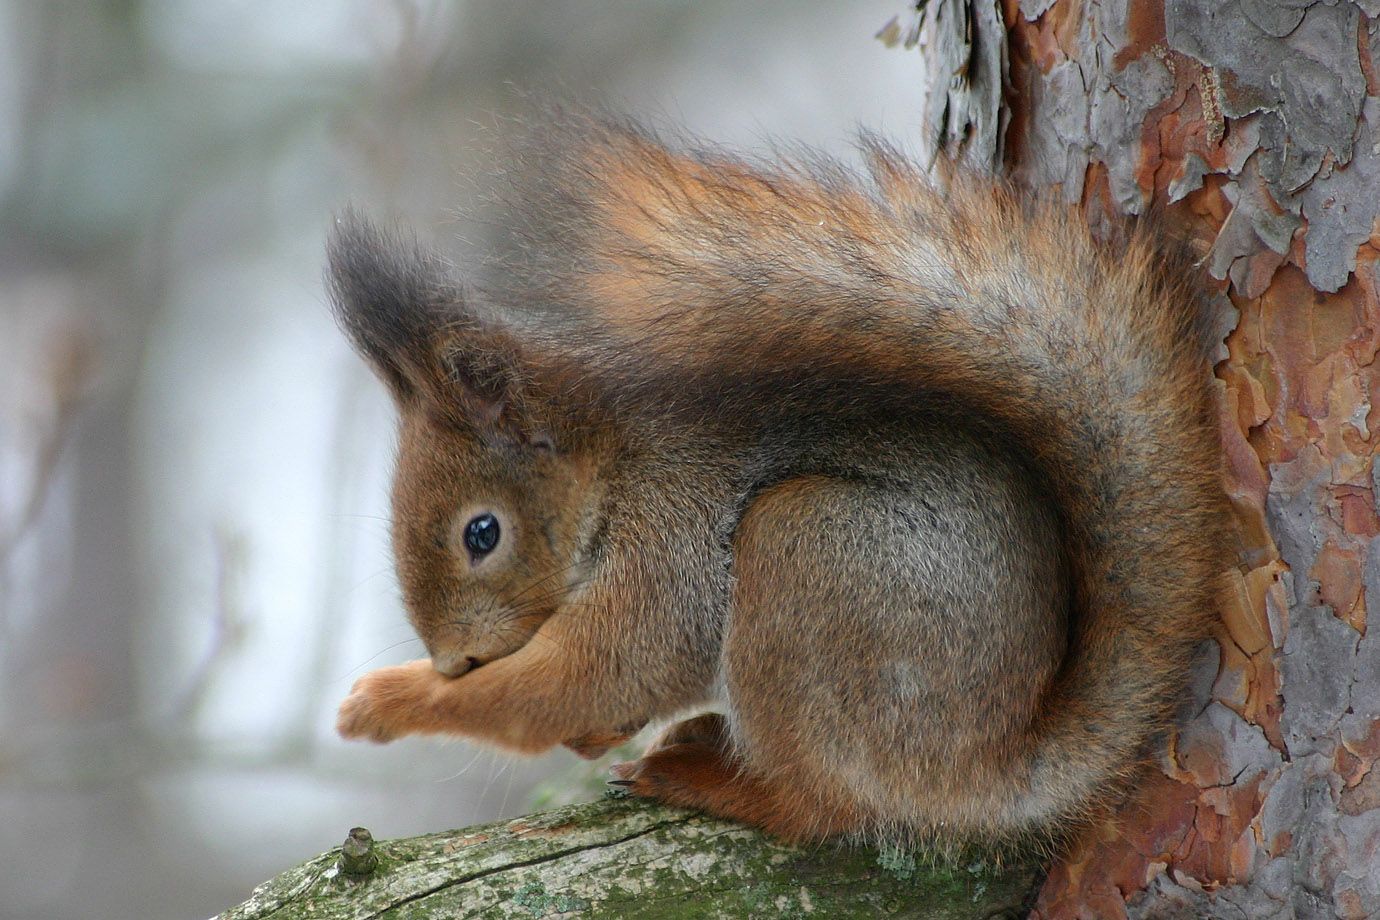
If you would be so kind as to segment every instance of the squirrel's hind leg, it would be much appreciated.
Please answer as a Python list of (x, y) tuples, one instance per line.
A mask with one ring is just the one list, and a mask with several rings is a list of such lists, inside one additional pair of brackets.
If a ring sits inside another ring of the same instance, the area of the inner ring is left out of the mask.
[(618, 770), (633, 793), (741, 820), (788, 839), (804, 839), (896, 829), (983, 833), (992, 829), (998, 806), (1019, 791), (1024, 740), (1033, 708), (1060, 656), (1057, 545), (1037, 502), (983, 463), (969, 458), (958, 473), (916, 471), (909, 482), (854, 481), (815, 475), (796, 476), (756, 495), (734, 536), (734, 589), (721, 660), (730, 716), (679, 725), (643, 759)]

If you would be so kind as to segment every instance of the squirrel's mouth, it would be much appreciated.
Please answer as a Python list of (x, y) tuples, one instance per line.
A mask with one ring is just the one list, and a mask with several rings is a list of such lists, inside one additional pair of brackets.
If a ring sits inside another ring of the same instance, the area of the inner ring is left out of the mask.
[(548, 612), (512, 614), (500, 608), (468, 612), (468, 620), (437, 624), (422, 624), (417, 631), (430, 655), (433, 669), (445, 678), (459, 678), (497, 660), (516, 653), (530, 642), (541, 624), (548, 616)]

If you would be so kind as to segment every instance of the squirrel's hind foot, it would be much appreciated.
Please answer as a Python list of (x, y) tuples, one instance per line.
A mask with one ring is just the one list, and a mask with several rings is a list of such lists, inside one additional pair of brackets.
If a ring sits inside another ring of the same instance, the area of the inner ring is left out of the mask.
[(614, 764), (609, 770), (616, 778), (610, 784), (624, 787), (630, 795), (657, 800), (665, 804), (696, 809), (749, 824), (788, 841), (807, 841), (847, 834), (861, 829), (862, 821), (857, 805), (842, 793), (832, 796), (811, 795), (789, 776), (769, 777), (758, 775), (732, 752), (724, 716), (711, 713), (675, 724), (661, 735), (640, 760)]

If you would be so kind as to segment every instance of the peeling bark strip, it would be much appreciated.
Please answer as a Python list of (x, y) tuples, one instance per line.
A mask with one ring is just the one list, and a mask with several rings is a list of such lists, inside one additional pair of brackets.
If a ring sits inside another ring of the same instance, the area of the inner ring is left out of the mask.
[(1369, 607), (1380, 607), (1380, 472), (1375, 463), (1380, 383), (1380, 6), (1376, 0), (1101, 0), (1003, 0), (1009, 40), (1011, 127), (1006, 139), (1007, 163), (1027, 185), (1058, 188), (1092, 218), (1142, 213), (1153, 204), (1201, 241), (1209, 274), (1222, 282), (1225, 347), (1218, 367), (1226, 489), (1233, 499), (1241, 536), (1240, 566), (1228, 575), (1216, 645), (1202, 662), (1196, 706), (1141, 798), (1051, 872), (1035, 914), (1043, 918), (1380, 917), (1380, 634), (1367, 631)]
[(246, 903), (220, 916), (219, 920), (364, 920), (377, 917), (496, 918), (614, 917), (717, 918), (777, 917), (870, 918), (882, 917), (969, 920), (1019, 915), (1038, 875), (1032, 867), (1015, 865), (1000, 869), (978, 866), (952, 867), (918, 863), (912, 855), (835, 845), (797, 849), (779, 845), (739, 825), (630, 800), (605, 799), (493, 825), (374, 844), (379, 866), (356, 881), (339, 870), (340, 850), (328, 852), (260, 886)]
[(997, 170), (1003, 162), (1009, 110), (1002, 102), (1008, 82), (1007, 43), (1000, 5), (996, 0), (914, 0), (904, 31), (899, 16), (892, 19), (876, 36), (890, 47), (900, 43), (907, 49), (920, 45), (925, 52), (928, 93), (924, 114), (923, 141), (933, 154), (943, 153), (949, 160), (965, 162), (981, 170)]

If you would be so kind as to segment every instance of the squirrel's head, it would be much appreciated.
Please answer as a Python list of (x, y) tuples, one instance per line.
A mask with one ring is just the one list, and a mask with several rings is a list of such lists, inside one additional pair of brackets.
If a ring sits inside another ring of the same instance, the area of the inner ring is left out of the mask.
[(391, 391), (401, 415), (399, 454), (393, 489), (392, 539), (398, 572), (408, 612), (438, 671), (453, 676), (519, 649), (587, 577), (599, 516), (598, 462), (587, 433), (576, 439), (557, 408), (561, 372), (521, 342), (512, 320), (480, 304), (447, 275), (446, 263), (414, 242), (386, 234), (351, 213), (339, 219), (330, 239), (328, 279), (338, 319), (354, 344)]

